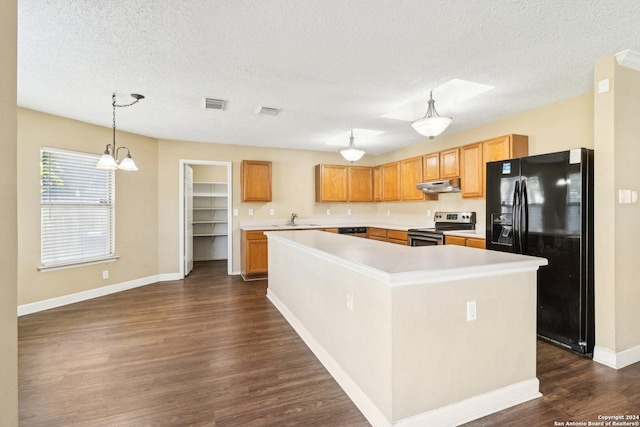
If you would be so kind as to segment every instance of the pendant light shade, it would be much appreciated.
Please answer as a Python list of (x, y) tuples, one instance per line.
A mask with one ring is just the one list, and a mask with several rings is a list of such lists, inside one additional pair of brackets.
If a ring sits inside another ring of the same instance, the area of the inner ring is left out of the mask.
[(424, 118), (412, 122), (411, 126), (419, 133), (432, 139), (441, 133), (452, 123), (452, 117), (440, 117), (437, 112), (434, 106), (435, 102), (432, 97), (432, 90), (430, 93), (430, 98), (428, 102), (428, 109)]
[(365, 153), (364, 151), (356, 148), (354, 142), (353, 131), (351, 131), (350, 141), (347, 149), (341, 150), (340, 153), (346, 160), (352, 163), (361, 159)]
[[(138, 169), (130, 154), (128, 147), (116, 147), (116, 140), (115, 136), (116, 132), (116, 107), (127, 107), (133, 105), (142, 99), (144, 99), (144, 96), (139, 94), (130, 94), (134, 99), (134, 101), (128, 104), (120, 105), (116, 104), (116, 96), (114, 92), (112, 95), (113, 121), (112, 127), (113, 135), (112, 143), (107, 145), (103, 154), (97, 164), (95, 168), (107, 170), (114, 170), (119, 169), (129, 171), (137, 171)], [(119, 150), (122, 149), (128, 150), (125, 158), (118, 163), (117, 159)]]

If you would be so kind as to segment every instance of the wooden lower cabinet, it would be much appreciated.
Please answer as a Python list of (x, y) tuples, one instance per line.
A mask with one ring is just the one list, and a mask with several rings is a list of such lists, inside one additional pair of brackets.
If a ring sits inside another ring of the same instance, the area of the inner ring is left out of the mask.
[(367, 232), (367, 236), (369, 239), (383, 241), (387, 242), (387, 230), (385, 229), (373, 227), (368, 227)]
[(403, 245), (407, 245), (408, 243), (408, 236), (406, 231), (388, 229), (387, 232), (387, 240), (389, 243), (393, 243)]
[(264, 231), (245, 231), (243, 230), (241, 234), (242, 245), (241, 246), (241, 271), (243, 278), (249, 279), (262, 277), (267, 275), (268, 269), (268, 241)]
[(381, 241), (398, 244), (404, 245), (408, 245), (408, 237), (406, 231), (379, 228), (373, 227), (369, 227), (367, 232), (367, 236), (369, 239)]
[(484, 249), (486, 248), (485, 239), (469, 237), (452, 236), (448, 235), (449, 236), (445, 236), (445, 244), (457, 245)]

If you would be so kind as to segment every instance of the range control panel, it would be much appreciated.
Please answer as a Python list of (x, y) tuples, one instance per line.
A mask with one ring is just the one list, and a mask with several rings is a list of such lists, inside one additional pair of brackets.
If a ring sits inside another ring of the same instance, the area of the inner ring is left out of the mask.
[(476, 212), (436, 212), (434, 218), (435, 222), (448, 222), (463, 223), (476, 224)]

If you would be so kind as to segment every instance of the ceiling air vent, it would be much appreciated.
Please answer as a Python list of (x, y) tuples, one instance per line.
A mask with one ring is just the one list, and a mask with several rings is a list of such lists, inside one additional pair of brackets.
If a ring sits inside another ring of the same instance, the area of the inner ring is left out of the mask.
[(280, 110), (281, 109), (267, 107), (263, 107), (261, 106), (256, 109), (255, 113), (259, 115), (269, 115), (274, 116), (278, 114)]
[(224, 111), (226, 108), (227, 101), (225, 100), (216, 99), (208, 98), (204, 98), (205, 102), (204, 107), (205, 109), (220, 110)]

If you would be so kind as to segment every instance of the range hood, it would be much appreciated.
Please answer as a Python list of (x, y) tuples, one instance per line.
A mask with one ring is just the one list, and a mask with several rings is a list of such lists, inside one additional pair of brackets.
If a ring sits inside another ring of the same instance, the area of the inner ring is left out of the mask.
[(460, 192), (460, 178), (454, 178), (452, 179), (448, 179), (436, 181), (431, 181), (419, 183), (416, 186), (416, 188), (426, 193), (443, 193)]

